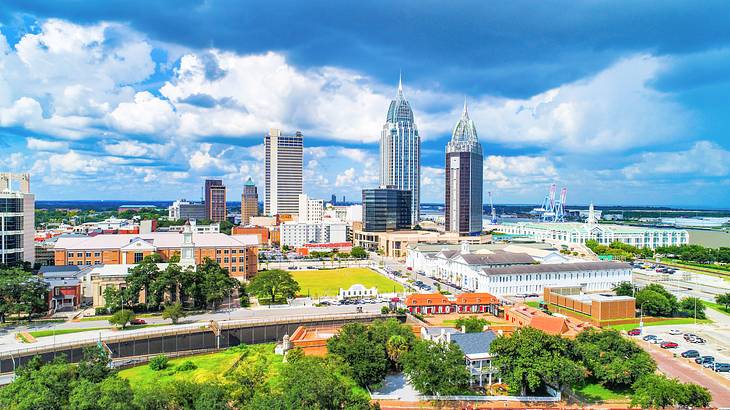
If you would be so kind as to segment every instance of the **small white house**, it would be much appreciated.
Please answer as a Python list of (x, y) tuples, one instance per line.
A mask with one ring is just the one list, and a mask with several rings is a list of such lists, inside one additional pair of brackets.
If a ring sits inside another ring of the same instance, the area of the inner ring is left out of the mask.
[(338, 300), (349, 299), (375, 298), (379, 295), (376, 287), (367, 288), (360, 284), (354, 284), (348, 289), (340, 288), (338, 296)]

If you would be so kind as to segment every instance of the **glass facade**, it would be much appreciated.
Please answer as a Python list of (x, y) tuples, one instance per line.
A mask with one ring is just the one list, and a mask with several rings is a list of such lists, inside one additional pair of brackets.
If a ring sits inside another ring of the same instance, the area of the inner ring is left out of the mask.
[(410, 191), (393, 188), (377, 188), (363, 190), (363, 230), (367, 232), (381, 232), (405, 229), (411, 228), (411, 208), (412, 200)]
[(0, 264), (12, 264), (23, 261), (24, 257), (23, 248), (23, 234), (18, 232), (24, 231), (24, 220), (22, 215), (24, 208), (23, 204), (24, 202), (23, 198), (13, 197), (0, 197)]

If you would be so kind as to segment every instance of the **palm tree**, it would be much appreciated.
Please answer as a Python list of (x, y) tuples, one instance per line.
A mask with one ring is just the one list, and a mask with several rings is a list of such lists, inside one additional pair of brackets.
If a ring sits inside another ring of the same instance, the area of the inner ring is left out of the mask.
[(400, 361), (404, 354), (409, 350), (409, 346), (408, 342), (406, 338), (400, 335), (392, 335), (386, 343), (386, 351), (388, 356), (391, 361), (395, 364), (396, 368), (400, 368)]

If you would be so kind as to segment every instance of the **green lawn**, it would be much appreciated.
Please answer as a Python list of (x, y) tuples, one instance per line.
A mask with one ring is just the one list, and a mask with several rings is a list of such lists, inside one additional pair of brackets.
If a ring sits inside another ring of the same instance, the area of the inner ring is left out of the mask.
[[(695, 324), (695, 318), (669, 318), (660, 321), (648, 322), (644, 322), (644, 327), (651, 326), (670, 325)], [(620, 331), (624, 330), (627, 331), (638, 327), (638, 323), (634, 324), (609, 325), (608, 328), (615, 329)], [(708, 319), (697, 319), (696, 323), (712, 323), (712, 321)]]
[[(33, 331), (27, 332), (36, 338), (52, 336), (54, 335), (70, 334), (90, 331), (103, 330), (111, 329), (111, 325), (107, 327), (94, 327), (88, 328), (66, 329), (51, 330), (43, 330)], [(157, 327), (162, 326), (169, 325), (169, 323), (161, 323), (159, 324), (131, 325), (129, 325), (122, 331), (152, 327)]]
[(536, 301), (526, 301), (528, 302), (524, 302), (524, 304), (530, 307), (535, 308), (539, 308), (540, 302)]
[(402, 285), (368, 268), (338, 268), (336, 269), (311, 270), (307, 269), (291, 271), (292, 276), (300, 285), (300, 295), (304, 296), (308, 295), (313, 297), (324, 296), (336, 296), (341, 288), (347, 289), (354, 284), (360, 284), (368, 288), (375, 286), (379, 293), (403, 292), (404, 290)]
[(574, 389), (574, 391), (581, 400), (586, 403), (598, 403), (611, 400), (630, 400), (631, 396), (631, 390), (611, 390), (597, 383), (590, 383)]
[[(228, 349), (221, 352), (175, 358), (170, 360), (167, 369), (160, 371), (154, 371), (146, 364), (126, 369), (119, 372), (120, 377), (128, 379), (133, 389), (146, 385), (155, 385), (159, 383), (180, 380), (185, 380), (200, 383), (215, 380), (226, 383), (225, 374), (236, 362), (240, 358), (245, 355), (252, 356), (258, 354), (266, 356), (272, 363), (272, 372), (276, 373), (281, 368), (283, 356), (274, 355), (274, 344), (262, 344), (260, 345), (244, 345)], [(194, 370), (184, 371), (176, 371), (176, 367), (187, 361), (191, 361), (198, 367)]]
[[(98, 316), (93, 316), (80, 318), (79, 321), (93, 321), (108, 320), (113, 316), (111, 315), (102, 315)], [(144, 314), (135, 314), (136, 319), (137, 318), (148, 318), (157, 317), (161, 316), (161, 313), (146, 313)]]
[(707, 307), (724, 314), (726, 315), (730, 315), (730, 310), (726, 310), (725, 306), (712, 302), (702, 301), (703, 304)]

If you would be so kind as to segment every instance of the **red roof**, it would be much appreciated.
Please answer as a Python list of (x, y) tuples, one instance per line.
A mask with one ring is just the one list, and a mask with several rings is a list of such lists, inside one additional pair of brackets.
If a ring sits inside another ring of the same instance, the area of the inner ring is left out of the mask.
[(461, 305), (483, 305), (500, 304), (499, 300), (494, 296), (488, 293), (464, 293), (456, 296), (456, 304)]
[(567, 325), (565, 319), (559, 317), (551, 316), (536, 316), (531, 319), (529, 326), (543, 331), (546, 333), (553, 335), (561, 335), (569, 330)]
[(407, 296), (405, 304), (410, 307), (413, 306), (450, 306), (451, 302), (443, 295), (439, 293), (432, 294), (412, 294)]

